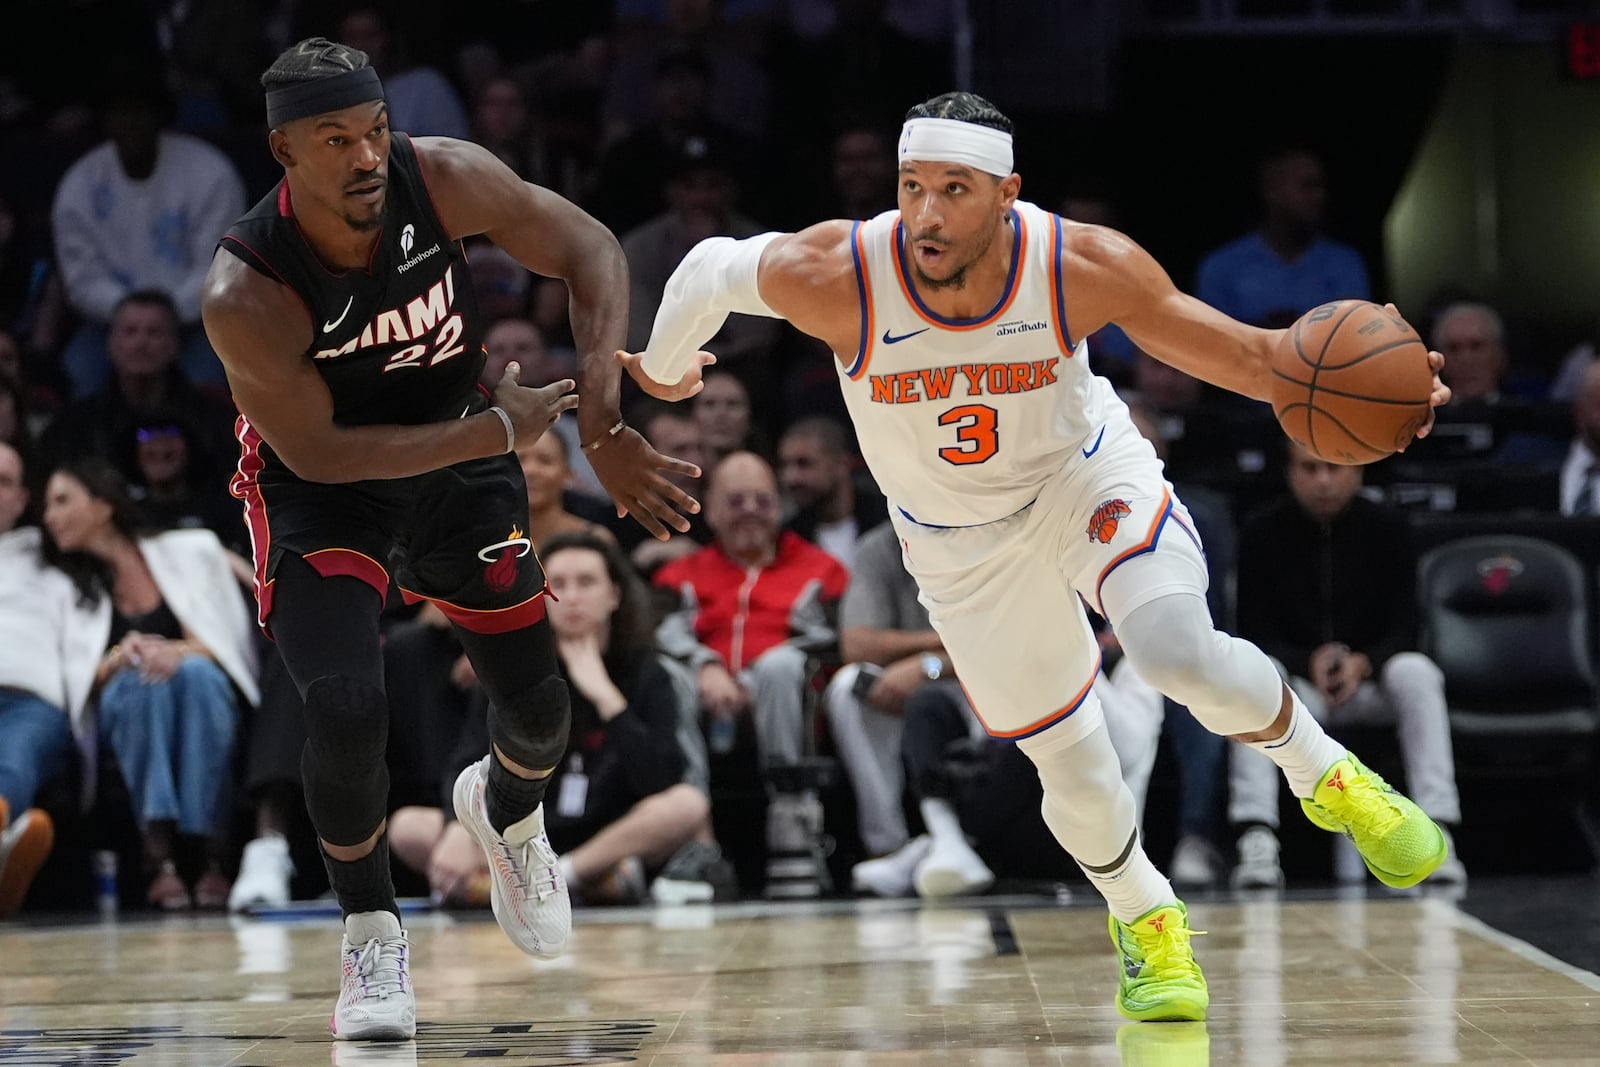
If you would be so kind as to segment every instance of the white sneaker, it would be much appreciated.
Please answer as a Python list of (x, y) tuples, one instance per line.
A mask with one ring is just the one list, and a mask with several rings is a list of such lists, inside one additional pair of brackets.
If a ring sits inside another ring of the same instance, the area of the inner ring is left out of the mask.
[(343, 972), (341, 990), (329, 1028), (338, 1040), (406, 1041), (416, 1034), (415, 1000), (409, 977), (409, 948), (406, 933), (400, 927), (397, 917), (389, 911), (353, 913), (346, 917), (342, 949)]
[(1231, 876), (1231, 883), (1234, 889), (1282, 889), (1285, 881), (1279, 858), (1279, 842), (1274, 832), (1266, 826), (1256, 825), (1243, 832), (1238, 842), (1239, 861)]
[(981, 894), (989, 889), (994, 881), (994, 874), (964, 839), (956, 837), (934, 837), (927, 857), (917, 867), (914, 876), (914, 884), (918, 895), (924, 898), (941, 898)]
[(245, 912), (257, 906), (280, 907), (287, 905), (290, 899), (290, 878), (294, 871), (286, 839), (276, 834), (268, 834), (250, 841), (243, 850), (239, 873), (229, 893), (227, 905), (230, 912)]
[(488, 822), (484, 792), (492, 754), (462, 770), (455, 783), (452, 797), (457, 818), (489, 856), (491, 874), (491, 908), (500, 926), (518, 948), (535, 957), (554, 958), (562, 952), (571, 936), (571, 901), (557, 858), (545, 834), (542, 803), (532, 814), (509, 827), (504, 838)]
[(892, 853), (854, 865), (851, 872), (853, 890), (857, 892), (885, 898), (908, 897), (915, 893), (914, 876), (917, 868), (928, 856), (933, 844), (931, 836), (924, 834), (911, 840)]
[(1217, 881), (1215, 850), (1207, 840), (1195, 835), (1185, 835), (1177, 842), (1170, 865), (1170, 880), (1175, 886), (1203, 889), (1212, 887)]

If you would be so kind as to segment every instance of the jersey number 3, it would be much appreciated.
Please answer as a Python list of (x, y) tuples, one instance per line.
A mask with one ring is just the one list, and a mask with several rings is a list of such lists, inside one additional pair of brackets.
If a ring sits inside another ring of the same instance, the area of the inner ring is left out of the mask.
[(957, 445), (941, 447), (937, 454), (948, 463), (962, 465), (983, 463), (995, 455), (999, 447), (996, 409), (982, 404), (968, 404), (949, 409), (939, 416), (938, 423), (942, 426), (955, 426)]

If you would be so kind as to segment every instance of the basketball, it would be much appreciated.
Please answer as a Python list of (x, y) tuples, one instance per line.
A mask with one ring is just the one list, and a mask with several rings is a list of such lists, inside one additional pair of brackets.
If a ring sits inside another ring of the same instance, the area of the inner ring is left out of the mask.
[(1380, 304), (1350, 299), (1321, 304), (1296, 320), (1272, 355), (1271, 405), (1282, 428), (1291, 439), (1324, 461), (1347, 465), (1372, 463), (1406, 447), (1428, 417), (1433, 376), (1424, 342), (1407, 322)]

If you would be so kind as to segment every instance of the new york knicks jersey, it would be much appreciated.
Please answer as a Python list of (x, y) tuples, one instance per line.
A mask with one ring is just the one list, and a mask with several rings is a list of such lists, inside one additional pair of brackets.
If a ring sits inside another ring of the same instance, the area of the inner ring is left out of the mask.
[(891, 503), (913, 522), (928, 526), (953, 527), (980, 525), (1012, 515), (1032, 503), (1045, 483), (1115, 411), (1126, 411), (1107, 382), (1091, 373), (1084, 343), (1074, 344), (1067, 331), (1065, 290), (1061, 273), (1062, 222), (1057, 216), (1019, 199), (1009, 217), (1015, 236), (1006, 287), (993, 308), (975, 319), (947, 319), (929, 309), (913, 287), (900, 214), (892, 210), (853, 227), (853, 251), (863, 318), (857, 352), (837, 354), (841, 385), (866, 462)]

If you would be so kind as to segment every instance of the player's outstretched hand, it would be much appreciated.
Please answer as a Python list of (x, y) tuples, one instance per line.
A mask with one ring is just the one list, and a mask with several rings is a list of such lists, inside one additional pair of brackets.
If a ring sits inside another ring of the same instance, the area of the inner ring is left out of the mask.
[(669, 401), (680, 401), (696, 395), (703, 387), (702, 375), (704, 368), (715, 363), (717, 357), (706, 351), (697, 352), (694, 362), (680, 381), (672, 385), (665, 385), (654, 380), (641, 367), (643, 353), (634, 354), (619, 350), (616, 355), (620, 363), (645, 392), (654, 397)]
[(630, 514), (656, 538), (665, 540), (672, 536), (668, 527), (686, 533), (691, 526), (685, 515), (699, 513), (700, 504), (664, 475), (669, 472), (699, 477), (702, 471), (694, 464), (658, 453), (634, 428), (625, 427), (614, 434), (608, 434), (598, 448), (585, 452), (591, 467), (616, 506), (618, 517)]
[[(1430, 350), (1428, 354), (1429, 365), (1433, 373), (1429, 418), (1417, 429), (1416, 436), (1420, 439), (1428, 436), (1434, 424), (1433, 410), (1449, 402), (1451, 395), (1449, 387), (1443, 384), (1439, 374), (1444, 365), (1444, 357), (1442, 353)], [(1403, 318), (1394, 303), (1388, 303), (1384, 306), (1397, 317)]]
[(519, 384), (520, 364), (511, 361), (493, 392), (493, 403), (504, 409), (512, 421), (517, 442), (524, 443), (537, 439), (553, 425), (563, 412), (576, 408), (578, 403), (575, 380), (563, 379), (541, 387), (524, 387)]

